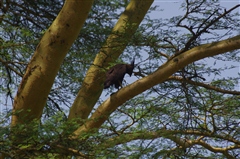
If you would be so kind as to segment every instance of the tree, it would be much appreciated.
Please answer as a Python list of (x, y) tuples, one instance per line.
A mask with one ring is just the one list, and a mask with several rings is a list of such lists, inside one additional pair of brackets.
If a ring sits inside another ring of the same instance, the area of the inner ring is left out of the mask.
[[(227, 9), (221, 6), (218, 2), (194, 1), (187, 0), (180, 6), (185, 14), (167, 19), (161, 19), (161, 11), (156, 19), (151, 18), (150, 11), (156, 11), (158, 7), (152, 6), (153, 0), (110, 1), (104, 0), (98, 1), (74, 1), (66, 0), (64, 4), (57, 0), (49, 2), (40, 1), (20, 1), (15, 2), (7, 1), (1, 5), (2, 14), (1, 19), (3, 34), (1, 38), (1, 74), (2, 82), (1, 91), (6, 94), (4, 100), (0, 102), (7, 105), (12, 102), (13, 109), (7, 109), (1, 120), (1, 131), (0, 152), (2, 158), (52, 158), (56, 157), (107, 158), (199, 158), (203, 157), (214, 158), (239, 158), (240, 150), (239, 121), (240, 111), (240, 93), (236, 88), (239, 81), (239, 74), (234, 76), (223, 76), (239, 64), (240, 35), (236, 34), (240, 25), (236, 11), (240, 5), (235, 5)], [(107, 100), (101, 99), (105, 74), (110, 67), (121, 61), (128, 63), (135, 55), (137, 66), (134, 71), (134, 75), (139, 79), (134, 82), (126, 85), (117, 92), (107, 94)], [(225, 65), (229, 60), (233, 65)]]

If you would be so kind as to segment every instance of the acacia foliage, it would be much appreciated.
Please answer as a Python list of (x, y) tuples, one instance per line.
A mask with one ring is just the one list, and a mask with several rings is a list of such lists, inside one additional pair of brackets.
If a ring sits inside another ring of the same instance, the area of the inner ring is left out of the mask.
[[(81, 135), (78, 139), (70, 140), (69, 135), (80, 126), (74, 120), (68, 122), (66, 115), (69, 110), (88, 68), (109, 34), (113, 26), (128, 3), (124, 1), (99, 1), (94, 2), (92, 10), (78, 38), (73, 45), (64, 61), (50, 93), (42, 116), (41, 125), (19, 125), (10, 137), (8, 124), (9, 114), (4, 115), (1, 121), (1, 152), (16, 158), (18, 156), (27, 157), (32, 156), (53, 157), (60, 154), (68, 156), (80, 156), (98, 158), (105, 157), (116, 158), (120, 157), (141, 158), (153, 158), (166, 157), (173, 158), (181, 156), (189, 157), (200, 157), (237, 158), (240, 153), (239, 119), (240, 93), (238, 89), (239, 76), (236, 72), (232, 77), (229, 72), (238, 66), (240, 59), (238, 50), (234, 50), (207, 59), (194, 62), (176, 72), (165, 81), (158, 84), (126, 102), (115, 110), (97, 132), (93, 132)], [(239, 5), (233, 5), (227, 9), (215, 2), (195, 1), (186, 1), (180, 6), (184, 14), (164, 19), (160, 16), (154, 19), (148, 14), (143, 21), (120, 57), (120, 61), (129, 61), (134, 54), (138, 63), (134, 76), (140, 79), (149, 75), (174, 56), (181, 54), (199, 45), (222, 40), (237, 35), (240, 26), (236, 11)], [(26, 1), (15, 2), (7, 1), (3, 8), (4, 17), (1, 22), (3, 26), (1, 60), (1, 74), (2, 80), (1, 91), (3, 95), (1, 104), (6, 106), (6, 113), (10, 111), (11, 100), (19, 83), (32, 54), (41, 36), (62, 7), (62, 1), (53, 1), (49, 2), (41, 1), (36, 2)], [(13, 147), (14, 136), (22, 136), (23, 140), (17, 145)], [(105, 98), (100, 98), (96, 107), (102, 103)], [(150, 9), (157, 10), (157, 6)], [(157, 13), (161, 16), (161, 10)]]

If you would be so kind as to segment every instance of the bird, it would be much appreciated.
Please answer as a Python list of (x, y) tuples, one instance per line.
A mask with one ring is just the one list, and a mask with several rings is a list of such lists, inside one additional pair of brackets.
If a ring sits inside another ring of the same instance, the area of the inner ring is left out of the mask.
[(135, 61), (134, 57), (131, 63), (132, 64), (117, 64), (109, 69), (106, 74), (106, 79), (104, 83), (104, 89), (106, 89), (113, 85), (114, 85), (116, 89), (120, 89), (119, 88), (120, 85), (122, 89), (122, 82), (126, 73), (130, 75), (130, 78), (133, 72), (134, 66), (134, 61)]

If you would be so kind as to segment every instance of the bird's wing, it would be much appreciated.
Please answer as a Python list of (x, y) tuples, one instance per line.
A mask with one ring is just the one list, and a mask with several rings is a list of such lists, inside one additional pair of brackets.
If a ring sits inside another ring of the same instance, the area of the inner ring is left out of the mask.
[(112, 67), (107, 71), (107, 75), (111, 74), (116, 70), (117, 71), (123, 67), (125, 65), (121, 64), (118, 64)]
[(111, 67), (113, 68), (109, 68), (111, 69), (107, 71), (107, 74), (111, 74), (114, 70), (114, 67)]

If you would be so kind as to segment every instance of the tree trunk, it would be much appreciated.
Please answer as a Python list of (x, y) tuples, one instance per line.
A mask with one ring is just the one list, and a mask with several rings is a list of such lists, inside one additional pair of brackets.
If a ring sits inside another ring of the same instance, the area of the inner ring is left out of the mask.
[(90, 67), (84, 80), (81, 89), (80, 89), (76, 98), (70, 110), (69, 119), (76, 119), (74, 118), (86, 119), (87, 118), (102, 92), (106, 69), (110, 62), (112, 62), (116, 60), (126, 47), (131, 38), (134, 34), (139, 26), (154, 0), (131, 0), (130, 2), (121, 16), (113, 29), (111, 34), (106, 41), (106, 44), (102, 47), (100, 51), (97, 55), (92, 66)]
[(53, 84), (55, 78), (62, 62), (68, 51), (77, 37), (87, 17), (92, 5), (93, 0), (80, 0), (76, 1), (70, 0), (66, 0), (65, 4), (60, 12), (57, 17), (49, 28), (45, 33), (37, 47), (35, 52), (27, 68), (26, 72), (18, 89), (17, 94), (14, 100), (12, 122), (12, 127), (18, 123), (25, 123), (34, 119), (38, 119), (41, 117), (43, 109), (46, 103), (48, 95)]

